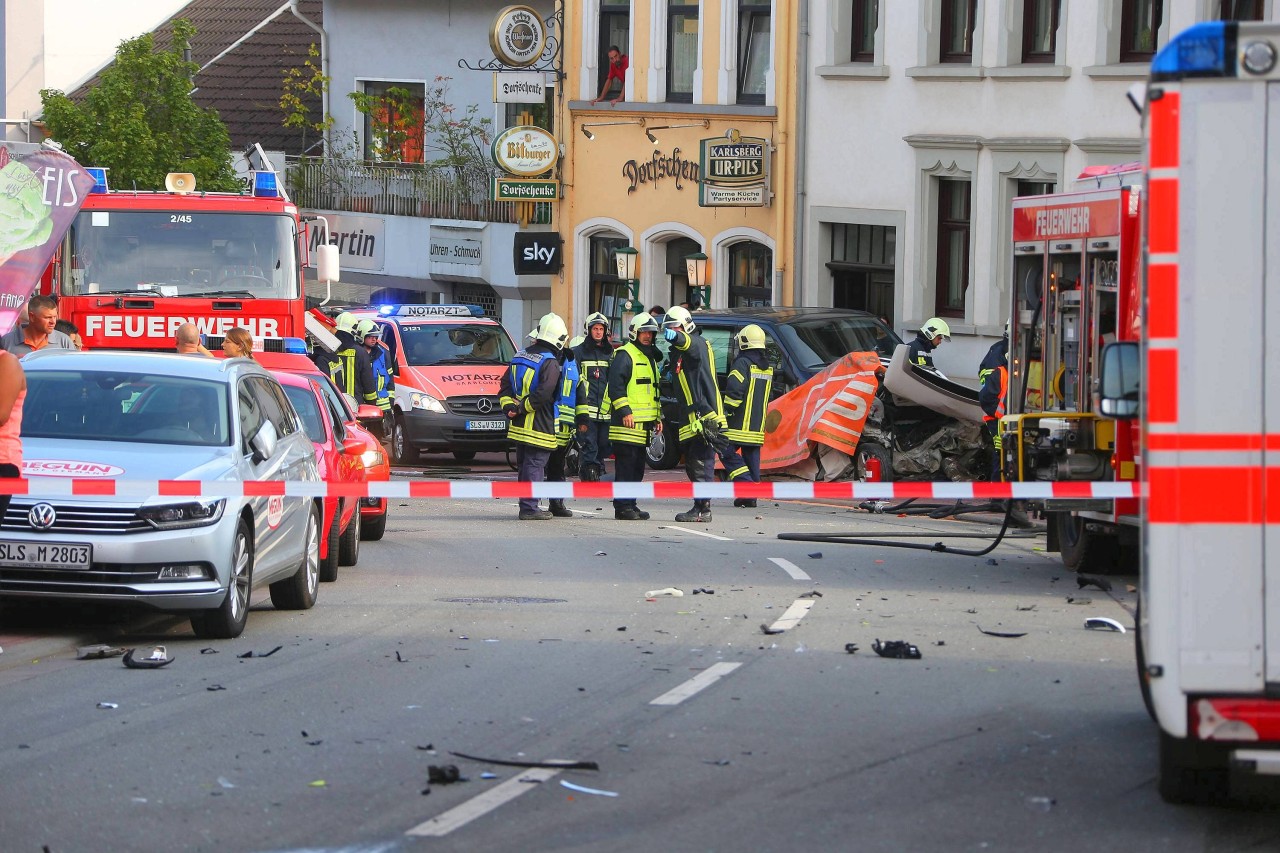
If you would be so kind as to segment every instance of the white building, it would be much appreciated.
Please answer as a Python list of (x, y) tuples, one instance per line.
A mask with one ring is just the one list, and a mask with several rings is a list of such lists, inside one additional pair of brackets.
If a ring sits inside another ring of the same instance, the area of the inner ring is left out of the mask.
[(931, 315), (948, 320), (954, 337), (934, 354), (939, 367), (953, 378), (974, 379), (982, 355), (1002, 330), (1010, 309), (1010, 200), (1016, 196), (1078, 188), (1073, 179), (1087, 166), (1129, 162), (1141, 159), (1139, 115), (1125, 97), (1129, 86), (1145, 79), (1152, 55), (1174, 35), (1197, 21), (1220, 18), (1277, 20), (1276, 0), (813, 0), (808, 5), (808, 75), (801, 81), (804, 211), (799, 240), (803, 248), (799, 303), (865, 309), (885, 316), (907, 339)]
[[(349, 92), (377, 95), (395, 87), (424, 95), (448, 76), (448, 98), (460, 116), (475, 104), (477, 117), (491, 119), (497, 132), (514, 124), (522, 105), (494, 104), (493, 73), (459, 67), (460, 59), (473, 67), (494, 60), (489, 38), (497, 13), (509, 3), (493, 0), (465, 3), (413, 0), (324, 0), (323, 11), (330, 85), (327, 108), (334, 120), (335, 155), (369, 158), (372, 132), (367, 115), (358, 110)], [(376, 235), (377, 252), (362, 258), (343, 256), (343, 280), (348, 298), (359, 302), (388, 288), (416, 301), (478, 303), (498, 318), (518, 342), (550, 307), (550, 277), (515, 275), (513, 257), (514, 223), (486, 221), (482, 215), (441, 218), (421, 209), (406, 215), (361, 212), (357, 204), (335, 213), (321, 210), (335, 230), (358, 238)], [(428, 137), (425, 154), (419, 148), (405, 155), (404, 160), (437, 158)], [(553, 12), (550, 0), (530, 4), (543, 16)], [(540, 125), (551, 116), (550, 99), (538, 117)], [(459, 258), (459, 262), (443, 262), (444, 257)]]

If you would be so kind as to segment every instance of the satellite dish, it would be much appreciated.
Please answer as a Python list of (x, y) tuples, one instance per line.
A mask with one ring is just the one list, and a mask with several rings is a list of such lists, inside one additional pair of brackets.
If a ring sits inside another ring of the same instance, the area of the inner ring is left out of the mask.
[(166, 190), (170, 192), (182, 194), (193, 192), (196, 184), (195, 176), (191, 173), (170, 173), (166, 176), (165, 183)]

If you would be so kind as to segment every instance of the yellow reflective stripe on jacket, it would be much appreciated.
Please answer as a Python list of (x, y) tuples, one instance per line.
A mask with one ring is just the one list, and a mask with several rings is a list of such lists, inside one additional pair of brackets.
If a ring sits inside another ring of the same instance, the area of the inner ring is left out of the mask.
[[(537, 412), (531, 409), (529, 400), (541, 371), (537, 366), (522, 361), (512, 363), (510, 369), (519, 381), (519, 387), (513, 380), (512, 385), (519, 398), (515, 400), (509, 397), (504, 397), (503, 405), (513, 402), (521, 408), (523, 413), (516, 419), (512, 421), (508, 429), (508, 436), (512, 441), (534, 447), (553, 449), (557, 446), (557, 438), (554, 432), (545, 432), (536, 428)], [(554, 431), (554, 420), (551, 427)]]
[[(773, 367), (761, 368), (752, 363), (746, 375), (736, 368), (730, 372), (729, 383), (735, 387), (741, 385), (741, 401), (732, 406), (727, 417), (728, 427), (723, 434), (734, 444), (756, 446), (764, 444), (764, 423), (771, 394)], [(729, 408), (729, 397), (725, 405)]]
[[(647, 356), (630, 342), (614, 353), (625, 352), (631, 363), (631, 372), (626, 389), (626, 394), (611, 401), (612, 419), (609, 429), (609, 440), (636, 445), (648, 445), (649, 430), (659, 416), (657, 377), (653, 364)], [(617, 411), (628, 407), (637, 427), (626, 427), (621, 424)]]

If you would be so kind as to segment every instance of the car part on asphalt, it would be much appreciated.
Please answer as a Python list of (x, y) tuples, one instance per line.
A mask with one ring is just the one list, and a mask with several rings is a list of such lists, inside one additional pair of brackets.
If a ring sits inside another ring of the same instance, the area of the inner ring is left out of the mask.
[(128, 649), (123, 656), (123, 663), (127, 668), (140, 669), (158, 669), (171, 663), (175, 659), (168, 656), (165, 646), (156, 646), (148, 657), (142, 658), (134, 658), (135, 649)]
[(1116, 620), (1106, 617), (1089, 617), (1084, 622), (1085, 629), (1104, 629), (1120, 633), (1126, 633), (1126, 628)]
[(904, 641), (886, 641), (883, 645), (877, 637), (872, 646), (874, 652), (881, 657), (900, 659), (918, 659), (923, 658), (917, 646)]
[(1011, 632), (991, 631), (983, 629), (982, 629), (980, 625), (976, 626), (981, 633), (990, 636), (1004, 638), (1018, 638), (1026, 636), (1028, 632)]
[(485, 758), (451, 751), (449, 754), (462, 759), (497, 765), (533, 769), (543, 768), (548, 769), (575, 770), (600, 770), (597, 762), (589, 761), (553, 760), (541, 762), (513, 761)]

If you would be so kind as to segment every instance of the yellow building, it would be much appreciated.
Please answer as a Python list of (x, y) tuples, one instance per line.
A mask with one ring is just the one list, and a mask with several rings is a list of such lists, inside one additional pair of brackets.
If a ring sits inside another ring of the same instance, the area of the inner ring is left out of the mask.
[[(697, 301), (687, 276), (686, 257), (700, 253), (708, 256), (709, 307), (793, 304), (794, 152), (795, 11), (790, 0), (707, 0), (683, 3), (672, 0), (586, 0), (564, 5), (563, 81), (556, 126), (563, 146), (562, 193), (554, 223), (564, 240), (564, 267), (552, 290), (552, 307), (576, 329), (591, 312), (601, 311), (613, 319), (617, 337), (630, 287), (618, 275), (615, 250), (630, 246), (638, 252), (638, 300), (646, 308)], [(627, 61), (625, 73), (618, 64), (610, 80), (611, 47)]]

